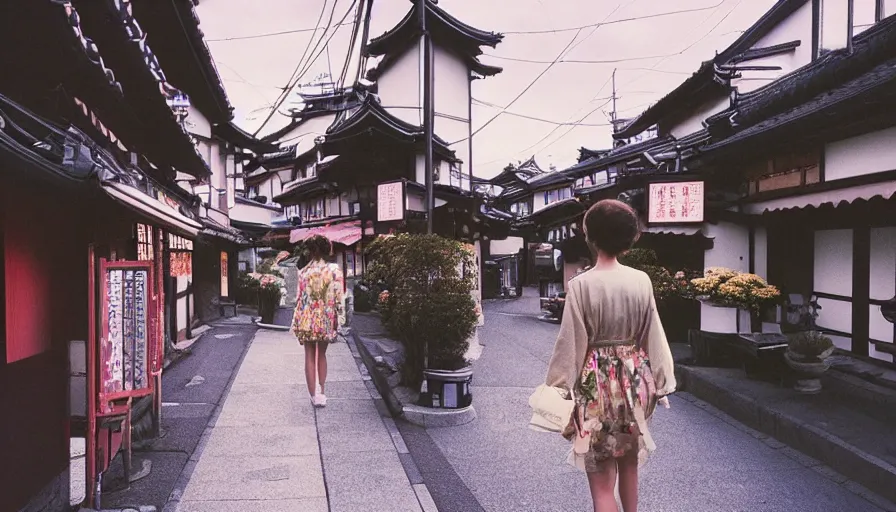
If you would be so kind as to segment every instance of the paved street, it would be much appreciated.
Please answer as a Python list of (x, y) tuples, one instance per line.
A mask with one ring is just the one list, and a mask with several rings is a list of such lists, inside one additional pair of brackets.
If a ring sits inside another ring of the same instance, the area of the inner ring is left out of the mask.
[(233, 324), (214, 328), (206, 332), (191, 348), (192, 353), (165, 370), (163, 378), (163, 408), (162, 437), (134, 455), (138, 458), (151, 459), (153, 466), (152, 472), (145, 478), (133, 483), (127, 491), (105, 494), (103, 498), (103, 507), (119, 507), (136, 504), (153, 505), (161, 510), (175, 486), (176, 481), (194, 451), (216, 408), (226, 397), (227, 388), (256, 330), (254, 326)]
[(424, 485), (412, 485), (403, 468), (399, 452), (408, 453), (391, 419), (382, 417), (374, 402), (375, 393), (364, 380), (356, 359), (345, 342), (334, 343), (329, 349), (328, 407), (316, 410), (311, 406), (303, 377), (303, 351), (289, 332), (259, 330), (240, 368), (225, 402), (204, 435), (165, 511), (192, 512), (216, 511), (301, 512), (329, 511), (341, 512), (374, 510), (404, 512), (433, 510), (431, 499)]
[[(558, 327), (535, 320), (537, 305), (532, 297), (517, 301), (493, 302), (486, 305), (487, 321), (481, 336), (486, 346), (474, 373), (474, 401), (479, 419), (468, 425), (443, 429), (432, 429), (427, 432), (484, 509), (490, 512), (519, 511), (587, 511), (590, 503), (585, 476), (564, 464), (568, 444), (556, 435), (530, 431), (526, 425), (530, 415), (527, 401), (531, 391), (542, 380)], [(648, 512), (787, 511), (874, 511), (881, 510), (851, 491), (852, 483), (837, 484), (823, 474), (830, 471), (814, 462), (769, 438), (748, 429), (683, 392), (672, 399), (672, 410), (659, 409), (653, 427), (658, 447), (641, 473), (641, 509)]]

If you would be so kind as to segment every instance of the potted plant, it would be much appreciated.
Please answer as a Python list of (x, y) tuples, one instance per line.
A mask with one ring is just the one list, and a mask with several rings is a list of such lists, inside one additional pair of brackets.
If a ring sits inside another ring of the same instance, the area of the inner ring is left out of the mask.
[(694, 289), (696, 299), (713, 306), (722, 307), (732, 307), (757, 313), (778, 301), (781, 294), (777, 287), (771, 285), (758, 275), (740, 272), (721, 267), (710, 267), (705, 270), (703, 277), (696, 278), (691, 281)]
[(479, 319), (479, 313), (473, 296), (475, 273), (463, 271), (474, 266), (476, 257), (459, 242), (434, 235), (403, 234), (377, 240), (370, 248), (373, 261), (368, 269), (369, 278), (384, 283), (384, 290), (378, 298), (384, 324), (390, 334), (402, 343), (405, 353), (401, 369), (403, 385), (421, 389), (420, 405), (454, 408), (469, 406), (472, 398), (469, 388), (472, 372), (465, 355), (469, 348), (469, 340), (474, 333)]
[(830, 338), (817, 331), (805, 331), (790, 335), (787, 349), (784, 355), (786, 363), (798, 374), (795, 390), (805, 394), (818, 394), (822, 388), (820, 377), (829, 367), (828, 359), (834, 350), (834, 345)]
[(274, 323), (275, 314), (279, 307), (282, 296), (282, 288), (277, 282), (269, 281), (260, 285), (258, 293), (259, 303), (259, 314), (261, 317), (261, 322), (269, 325)]

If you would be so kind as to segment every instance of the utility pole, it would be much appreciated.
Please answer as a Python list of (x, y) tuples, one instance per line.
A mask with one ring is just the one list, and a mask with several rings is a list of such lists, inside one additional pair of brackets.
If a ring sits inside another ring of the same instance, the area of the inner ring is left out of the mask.
[(612, 103), (611, 122), (613, 131), (615, 134), (618, 130), (616, 104), (617, 97), (616, 92), (616, 82), (615, 78), (616, 74), (616, 68), (614, 68), (611, 79), (612, 81), (612, 97), (611, 95)]
[(421, 37), (421, 49), (423, 53), (423, 71), (422, 75), (423, 85), (423, 121), (425, 152), (425, 173), (427, 228), (427, 233), (432, 235), (433, 229), (434, 205), (433, 146), (434, 113), (433, 90), (433, 59), (432, 42), (426, 22), (427, 0), (417, 0), (420, 19)]

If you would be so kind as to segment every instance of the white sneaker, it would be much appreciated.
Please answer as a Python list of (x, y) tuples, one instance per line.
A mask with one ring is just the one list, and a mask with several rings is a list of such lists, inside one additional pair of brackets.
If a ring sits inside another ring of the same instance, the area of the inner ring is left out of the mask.
[(325, 407), (326, 405), (327, 400), (325, 395), (322, 394), (318, 394), (314, 396), (313, 401), (314, 406), (319, 407)]

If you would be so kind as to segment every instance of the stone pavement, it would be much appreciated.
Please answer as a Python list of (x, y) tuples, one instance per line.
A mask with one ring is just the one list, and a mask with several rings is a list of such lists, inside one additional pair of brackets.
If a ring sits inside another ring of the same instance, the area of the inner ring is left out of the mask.
[(266, 512), (317, 511), (346, 512), (368, 510), (404, 512), (436, 511), (425, 485), (411, 485), (398, 454), (407, 450), (393, 421), (383, 416), (375, 404), (376, 392), (371, 391), (349, 345), (341, 340), (328, 348), (329, 375), (326, 388), (328, 407), (315, 410), (310, 403), (303, 376), (303, 350), (289, 332), (259, 330), (223, 403), (186, 468), (176, 491), (165, 508), (165, 512), (252, 511)]
[[(585, 476), (564, 463), (570, 445), (557, 435), (531, 431), (526, 425), (531, 414), (527, 399), (536, 385), (542, 382), (559, 326), (537, 321), (537, 297), (528, 296), (518, 301), (492, 301), (485, 303), (486, 323), (480, 334), (486, 345), (482, 358), (474, 366), (474, 398), (478, 419), (467, 425), (425, 431), (484, 509), (489, 512), (536, 511), (540, 512), (589, 511), (589, 495)], [(640, 510), (655, 512), (707, 512), (730, 511), (771, 512), (868, 512), (894, 509), (891, 505), (879, 500), (870, 501), (865, 490), (812, 459), (740, 424), (720, 411), (682, 392), (673, 397), (671, 410), (659, 409), (652, 427), (658, 448), (641, 472)], [(426, 479), (438, 506), (442, 507), (440, 480)], [(427, 461), (417, 458), (422, 473), (427, 474)]]

